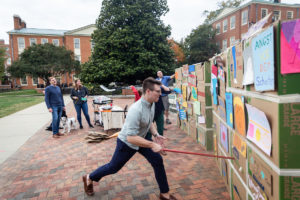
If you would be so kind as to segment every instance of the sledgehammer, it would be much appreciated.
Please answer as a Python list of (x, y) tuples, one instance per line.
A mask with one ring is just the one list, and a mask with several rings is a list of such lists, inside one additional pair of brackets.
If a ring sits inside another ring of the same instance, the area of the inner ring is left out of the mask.
[(162, 149), (163, 151), (177, 153), (188, 154), (197, 155), (209, 157), (215, 157), (219, 158), (230, 159), (234, 160), (236, 158), (232, 157), (221, 156), (209, 154), (199, 153), (191, 152), (183, 151), (168, 149), (163, 148), (165, 149)]

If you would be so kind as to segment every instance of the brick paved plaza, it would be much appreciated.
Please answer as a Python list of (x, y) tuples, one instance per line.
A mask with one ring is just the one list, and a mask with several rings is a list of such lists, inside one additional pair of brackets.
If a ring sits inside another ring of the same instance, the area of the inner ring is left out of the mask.
[[(110, 161), (116, 144), (116, 138), (111, 139), (100, 143), (88, 144), (84, 139), (89, 129), (83, 116), (83, 124), (85, 128), (82, 130), (74, 130), (68, 135), (58, 139), (53, 139), (50, 132), (45, 130), (47, 124), (33, 136), (13, 155), (0, 165), (0, 199), (113, 199), (117, 200), (132, 199), (158, 199), (159, 191), (151, 165), (140, 155), (136, 154), (117, 174), (105, 177), (98, 183), (94, 184), (95, 196), (89, 197), (84, 194), (81, 176), (97, 168), (98, 166)], [(197, 199), (202, 200), (223, 199), (229, 199), (229, 195), (222, 177), (221, 177), (214, 158), (209, 158), (191, 155), (169, 153), (164, 158), (165, 166), (171, 191), (178, 199)], [(169, 139), (167, 142), (167, 148), (189, 151), (200, 152), (205, 152), (200, 146), (175, 125), (175, 115), (173, 115), (172, 124), (166, 127), (165, 136)], [(134, 99), (115, 99), (113, 103), (124, 108), (126, 104), (131, 104)], [(73, 103), (67, 104), (67, 113), (69, 117), (76, 116)], [(89, 105), (90, 118), (93, 119), (93, 108), (90, 100)], [(96, 126), (94, 131), (101, 131), (100, 127)]]

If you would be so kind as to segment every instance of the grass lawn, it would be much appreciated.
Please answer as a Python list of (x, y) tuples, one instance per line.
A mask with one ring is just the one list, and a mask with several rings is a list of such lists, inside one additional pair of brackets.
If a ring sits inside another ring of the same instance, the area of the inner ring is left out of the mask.
[(21, 91), (16, 91), (0, 93), (0, 118), (16, 112), (24, 109), (33, 105), (40, 103), (44, 101), (44, 97), (42, 94), (38, 94), (35, 90), (19, 90)]

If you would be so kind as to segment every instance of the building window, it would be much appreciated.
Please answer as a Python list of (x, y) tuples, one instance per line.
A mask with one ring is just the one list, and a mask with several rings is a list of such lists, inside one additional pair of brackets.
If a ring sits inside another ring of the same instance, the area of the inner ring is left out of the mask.
[(228, 23), (227, 19), (223, 21), (223, 32), (227, 32), (228, 24)]
[(234, 16), (233, 15), (230, 19), (230, 29), (234, 29), (235, 27), (236, 17)]
[(81, 62), (81, 55), (75, 55), (75, 60)]
[(75, 80), (79, 79), (78, 78), (76, 74), (73, 74), (72, 81), (75, 82)]
[(293, 19), (293, 11), (287, 11), (287, 19)]
[(95, 44), (91, 39), (91, 51), (93, 52)]
[(23, 37), (19, 37), (18, 40), (18, 53), (20, 54), (24, 51), (25, 47), (25, 41)]
[(21, 85), (27, 85), (28, 84), (27, 81), (27, 76), (25, 76), (21, 78)]
[(48, 38), (42, 38), (41, 40), (41, 44), (49, 43), (48, 42)]
[(57, 82), (57, 84), (61, 84), (61, 76), (55, 76), (55, 78)]
[(264, 18), (268, 13), (268, 9), (264, 8), (262, 8), (261, 11), (261, 18)]
[(217, 35), (220, 34), (220, 23), (216, 24), (216, 33)]
[(30, 38), (29, 42), (30, 40), (30, 46), (34, 46), (32, 45), (37, 44), (37, 39), (35, 38)]
[(78, 38), (74, 38), (74, 49), (80, 49), (80, 39)]
[(11, 58), (9, 57), (6, 62), (8, 64), (6, 65), (11, 65)]
[(280, 19), (280, 11), (276, 10), (273, 11), (273, 15), (274, 19), (273, 17), (274, 21), (276, 21)]
[(242, 12), (242, 25), (243, 25), (247, 24), (248, 20), (248, 10), (246, 10)]
[(231, 37), (230, 38), (230, 46), (233, 46), (235, 43), (235, 37), (233, 36)]
[(225, 40), (227, 39), (223, 40), (223, 43), (222, 46), (223, 44), (222, 49), (223, 51), (227, 49), (227, 40)]
[(33, 85), (37, 85), (38, 83), (38, 77), (32, 77), (32, 79)]
[(59, 39), (52, 39), (52, 44), (55, 46), (59, 46)]

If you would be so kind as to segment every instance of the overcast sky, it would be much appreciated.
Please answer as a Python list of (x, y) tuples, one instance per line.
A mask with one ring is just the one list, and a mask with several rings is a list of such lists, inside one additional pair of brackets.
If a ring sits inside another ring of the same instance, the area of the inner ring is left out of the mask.
[[(13, 15), (17, 14), (26, 22), (27, 28), (34, 28), (55, 29), (70, 30), (79, 28), (90, 24), (94, 24), (100, 13), (101, 5), (102, 0), (24, 0), (5, 0), (1, 1), (0, 22), (0, 39), (4, 39), (6, 44), (8, 41), (8, 36), (7, 31), (13, 30)], [(218, 2), (222, 0), (168, 0), (168, 4), (170, 10), (167, 15), (162, 18), (165, 24), (171, 25), (172, 29), (172, 33), (171, 37), (178, 41), (182, 38), (186, 37), (190, 32), (204, 21), (203, 10), (216, 10)], [(282, 3), (300, 3), (300, 0), (282, 0)]]

